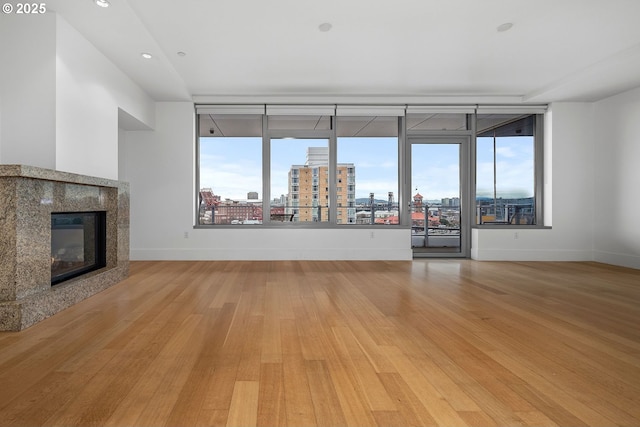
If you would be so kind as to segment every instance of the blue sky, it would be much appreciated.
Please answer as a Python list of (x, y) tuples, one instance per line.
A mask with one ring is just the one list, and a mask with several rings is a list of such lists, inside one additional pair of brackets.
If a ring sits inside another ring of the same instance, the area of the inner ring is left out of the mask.
[[(212, 187), (215, 194), (232, 199), (245, 199), (248, 191), (256, 191), (262, 199), (262, 138), (213, 138), (203, 137), (200, 141), (201, 174), (200, 187)], [(398, 193), (398, 175), (397, 144), (395, 138), (338, 138), (338, 163), (354, 163), (356, 167), (356, 198), (369, 197), (369, 192), (375, 192), (376, 198), (386, 200), (388, 191), (393, 191), (397, 201)], [(417, 189), (428, 200), (458, 196), (459, 146), (451, 144), (419, 144), (412, 147), (412, 196)], [(533, 142), (523, 143), (522, 138), (499, 138), (497, 146), (498, 197), (529, 197), (533, 195)], [(307, 146), (327, 146), (327, 140), (299, 139), (278, 139), (272, 141), (271, 173), (271, 198), (287, 193), (287, 174), (291, 165), (305, 163)], [(493, 141), (489, 138), (478, 138), (477, 196), (493, 197)]]
[(418, 192), (427, 200), (438, 200), (444, 198), (460, 197), (459, 190), (459, 144), (413, 144), (412, 149), (412, 164), (411, 195), (413, 196)]
[[(201, 176), (200, 187), (212, 187), (215, 194), (219, 194), (224, 198), (245, 199), (248, 191), (257, 191), (262, 199), (261, 166), (261, 138), (206, 138), (201, 138)], [(356, 167), (356, 198), (369, 197), (369, 192), (374, 192), (377, 198), (386, 200), (388, 191), (393, 191), (396, 198), (398, 197), (398, 183), (397, 140), (393, 138), (338, 138), (338, 163), (354, 163)], [(271, 198), (286, 194), (288, 174), (291, 165), (303, 165), (306, 160), (306, 147), (328, 146), (327, 140), (309, 139), (272, 139), (271, 158)]]
[[(496, 144), (497, 196), (505, 198), (534, 197), (534, 146), (533, 137), (527, 136), (525, 137), (508, 137), (498, 138)], [(493, 197), (493, 138), (477, 138), (477, 167), (476, 176), (477, 182), (476, 197)]]

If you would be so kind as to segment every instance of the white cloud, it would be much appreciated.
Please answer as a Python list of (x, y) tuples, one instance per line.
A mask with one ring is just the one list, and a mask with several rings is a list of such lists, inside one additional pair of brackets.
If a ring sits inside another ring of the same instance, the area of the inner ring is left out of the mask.
[(364, 179), (360, 180), (356, 180), (356, 198), (369, 197), (369, 193), (373, 192), (376, 199), (387, 199), (388, 192), (392, 191), (397, 201), (398, 195), (398, 186), (397, 181), (393, 180), (377, 179)]
[(502, 157), (511, 158), (516, 157), (517, 155), (510, 146), (500, 146), (496, 147), (496, 153), (497, 157), (502, 156)]
[(228, 164), (220, 167), (205, 166), (200, 168), (200, 186), (204, 188), (208, 187), (213, 189), (214, 194), (219, 195), (223, 198), (238, 199), (246, 199), (248, 192), (255, 191), (262, 194), (262, 180), (259, 169), (256, 170), (244, 169), (238, 165), (230, 165)]

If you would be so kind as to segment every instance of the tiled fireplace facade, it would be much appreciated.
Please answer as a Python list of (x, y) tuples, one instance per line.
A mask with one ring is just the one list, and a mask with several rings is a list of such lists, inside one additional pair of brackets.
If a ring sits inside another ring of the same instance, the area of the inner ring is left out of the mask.
[[(20, 165), (0, 165), (0, 331), (19, 331), (117, 283), (127, 277), (129, 268), (129, 188), (127, 183)], [(106, 267), (51, 287), (51, 213), (56, 212), (85, 212), (90, 211), (106, 211)]]

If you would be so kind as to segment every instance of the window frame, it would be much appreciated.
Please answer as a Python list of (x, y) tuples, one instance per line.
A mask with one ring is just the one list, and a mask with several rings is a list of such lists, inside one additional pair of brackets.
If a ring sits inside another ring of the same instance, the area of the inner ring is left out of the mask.
[(308, 221), (300, 222), (278, 221), (271, 221), (271, 144), (272, 140), (283, 139), (303, 140), (310, 139), (326, 139), (328, 142), (329, 153), (328, 176), (335, 176), (336, 159), (335, 150), (335, 116), (331, 116), (331, 129), (327, 130), (323, 129), (319, 130), (302, 130), (268, 129), (268, 117), (266, 114), (263, 119), (263, 218), (262, 227), (289, 228), (296, 227), (309, 228), (332, 228), (336, 226), (335, 221), (337, 213), (335, 205), (332, 201), (336, 199), (335, 186), (335, 182), (329, 181), (329, 199), (329, 219), (326, 221)]
[(476, 201), (477, 181), (477, 140), (478, 136), (477, 125), (478, 111), (474, 116), (472, 125), (473, 131), (472, 145), (471, 149), (472, 155), (472, 189), (471, 193), (474, 210), (472, 224), (472, 228), (481, 229), (547, 229), (552, 227), (545, 226), (544, 209), (544, 173), (545, 169), (544, 160), (544, 124), (546, 115), (539, 111), (533, 111), (528, 114), (519, 110), (518, 108), (514, 107), (512, 109), (504, 108), (500, 111), (506, 113), (515, 115), (520, 114), (524, 116), (532, 115), (534, 122), (534, 183), (534, 202), (535, 224), (482, 223), (478, 224), (475, 210), (477, 205)]
[[(194, 156), (195, 166), (194, 164), (195, 175), (194, 179), (195, 185), (195, 194), (193, 215), (194, 221), (193, 229), (204, 228), (202, 229), (221, 228), (249, 228), (253, 229), (258, 228), (263, 224), (202, 224), (200, 222), (200, 193), (202, 188), (201, 183), (201, 160), (200, 156), (201, 150), (200, 131), (200, 116), (206, 114), (213, 114), (217, 115), (222, 114), (246, 116), (260, 116), (263, 130), (265, 118), (263, 111), (258, 111), (258, 106), (251, 105), (249, 106), (214, 106), (211, 111), (198, 111), (198, 106), (195, 104), (195, 118), (194, 122), (195, 128), (195, 151)], [(265, 173), (263, 164), (262, 177), (263, 181)], [(262, 185), (264, 188), (264, 181)], [(223, 112), (217, 111), (222, 110)]]
[[(379, 139), (387, 137), (396, 139), (396, 157), (397, 161), (396, 176), (397, 174), (396, 182), (397, 186), (393, 193), (398, 205), (398, 224), (370, 223), (358, 223), (358, 219), (354, 217), (354, 222), (341, 222), (340, 228), (347, 226), (347, 228), (356, 227), (369, 227), (378, 229), (383, 228), (410, 228), (410, 224), (403, 220), (402, 193), (403, 189), (404, 175), (402, 153), (404, 152), (405, 136), (404, 129), (406, 125), (406, 119), (405, 115), (394, 115), (390, 114), (394, 109), (387, 110), (383, 107), (378, 111), (381, 115), (376, 117), (375, 112), (368, 114), (363, 114), (366, 110), (355, 107), (345, 107), (346, 113), (338, 116), (338, 120), (342, 117), (348, 119), (367, 119), (370, 123), (379, 118), (396, 118), (397, 133), (395, 136), (371, 135), (357, 137), (360, 138), (366, 138), (370, 137)], [(343, 200), (342, 209), (346, 211), (349, 217), (348, 210), (353, 209), (355, 214), (357, 213), (356, 192), (356, 182), (350, 184), (348, 179), (344, 182), (339, 185), (346, 189), (347, 195), (352, 192), (354, 195), (354, 203)], [(351, 166), (347, 166), (347, 178), (354, 172), (358, 177), (358, 163), (352, 163), (355, 170), (351, 170)], [(341, 138), (349, 139), (345, 136), (337, 137), (338, 130), (336, 126), (336, 157), (338, 153), (338, 139)], [(388, 191), (381, 193), (388, 196)], [(336, 179), (341, 180), (338, 175)], [(364, 191), (368, 193), (371, 189)]]
[[(212, 106), (195, 104), (195, 173), (194, 228), (213, 229), (229, 228), (238, 229), (275, 228), (314, 228), (348, 229), (362, 228), (407, 229), (411, 226), (407, 218), (407, 203), (410, 199), (410, 189), (406, 188), (408, 138), (416, 134), (433, 135), (470, 135), (469, 190), (469, 204), (475, 208), (470, 218), (470, 227), (480, 229), (534, 229), (551, 228), (544, 225), (545, 220), (544, 216), (545, 134), (546, 105), (526, 107), (520, 106), (486, 107), (499, 108), (502, 112), (512, 114), (524, 114), (525, 109), (535, 116), (534, 131), (534, 184), (536, 224), (477, 224), (475, 212), (476, 200), (477, 138), (477, 118), (481, 107), (477, 105), (463, 107), (466, 109), (475, 108), (475, 112), (467, 114), (468, 126), (466, 131), (407, 131), (407, 116), (398, 116), (398, 206), (400, 220), (398, 224), (370, 224), (338, 223), (338, 213), (337, 186), (346, 184), (338, 183), (337, 166), (337, 114), (331, 115), (331, 129), (304, 130), (268, 129), (267, 105), (231, 106), (226, 105)], [(201, 188), (200, 175), (200, 138), (205, 136), (200, 134), (200, 116), (207, 113), (200, 109), (212, 108), (230, 111), (216, 114), (249, 114), (262, 115), (262, 203), (263, 219), (261, 224), (199, 224), (199, 196)], [(271, 140), (280, 138), (307, 139), (327, 139), (329, 143), (329, 186), (329, 220), (324, 222), (291, 222), (271, 221)], [(456, 110), (447, 106), (436, 107), (430, 106), (426, 109), (446, 113)], [(405, 105), (407, 115), (413, 106)]]

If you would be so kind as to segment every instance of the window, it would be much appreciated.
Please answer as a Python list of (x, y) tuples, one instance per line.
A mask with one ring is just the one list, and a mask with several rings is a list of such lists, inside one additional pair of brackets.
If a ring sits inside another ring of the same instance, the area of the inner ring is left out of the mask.
[(262, 115), (229, 115), (199, 114), (198, 159), (198, 179), (199, 187), (198, 212), (197, 225), (253, 225), (262, 223), (262, 204), (259, 196), (262, 192)]
[(541, 151), (542, 147), (542, 115), (530, 114), (523, 115), (513, 114), (477, 114), (476, 162), (476, 224), (511, 225), (536, 225), (541, 219), (542, 161)]
[(338, 175), (342, 176), (341, 183), (345, 180), (347, 185), (338, 187), (338, 200), (346, 200), (344, 207), (340, 207), (341, 215), (347, 219), (345, 224), (399, 224), (399, 213), (396, 198), (398, 194), (398, 116), (361, 116), (357, 117), (341, 116), (337, 118), (337, 163)]
[(238, 106), (197, 106), (196, 226), (278, 226), (300, 224), (317, 227), (359, 225), (379, 226), (410, 225), (410, 215), (398, 201), (411, 196), (407, 176), (400, 180), (399, 174), (409, 175), (410, 165), (403, 164), (410, 157), (411, 138), (464, 137), (472, 152), (466, 159), (475, 156), (475, 175), (463, 179), (469, 193), (475, 193), (475, 204), (467, 203), (469, 199), (446, 201), (453, 206), (464, 206), (464, 224), (483, 226), (542, 226), (543, 175), (542, 130), (544, 106), (528, 108), (468, 107), (445, 108), (426, 106)]
[[(319, 190), (317, 185), (312, 185), (314, 173), (322, 177), (328, 176), (329, 154), (329, 142), (325, 139), (273, 138), (270, 142), (271, 165), (270, 178), (272, 199), (270, 205), (272, 218), (278, 218), (281, 210), (289, 222), (329, 222), (329, 204), (308, 203), (312, 196), (316, 200), (319, 194), (321, 199), (328, 198), (328, 188), (323, 187)], [(308, 201), (295, 206), (291, 201), (299, 197)], [(298, 184), (294, 184), (295, 176), (299, 177)], [(282, 204), (283, 199), (286, 203)]]

